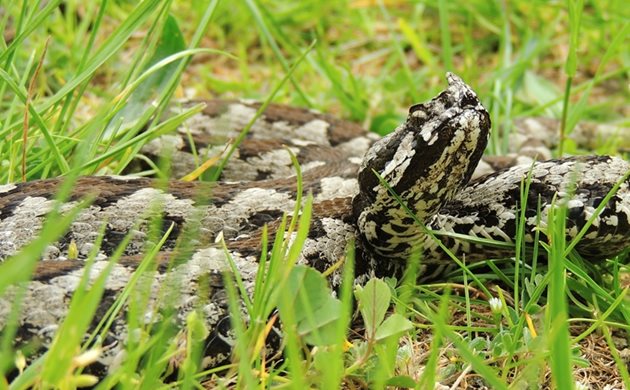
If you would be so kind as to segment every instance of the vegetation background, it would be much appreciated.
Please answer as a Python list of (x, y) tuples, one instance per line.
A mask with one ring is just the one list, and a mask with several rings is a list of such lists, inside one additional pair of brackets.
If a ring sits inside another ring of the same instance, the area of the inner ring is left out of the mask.
[[(583, 120), (629, 127), (630, 9), (624, 0), (561, 1), (515, 0), (420, 1), (370, 0), (288, 2), (280, 0), (200, 1), (26, 0), (0, 3), (0, 178), (0, 184), (65, 175), (121, 173), (138, 155), (142, 143), (175, 127), (186, 115), (166, 123), (155, 120), (173, 98), (254, 98), (316, 109), (358, 122), (376, 133), (387, 134), (403, 119), (407, 106), (430, 98), (445, 87), (444, 72), (454, 71), (475, 88), (492, 115), (494, 130), (488, 154), (504, 154), (515, 117), (544, 116), (560, 118), (565, 135), (558, 154), (622, 153), (630, 148), (623, 137), (598, 143), (593, 150), (580, 150), (569, 136), (574, 125)], [(330, 355), (326, 363), (307, 352), (279, 367), (240, 365), (225, 378), (208, 380), (210, 373), (192, 370), (175, 385), (185, 387), (212, 386), (309, 387), (344, 386), (348, 388), (391, 386), (430, 388), (437, 382), (456, 388), (489, 384), (495, 388), (533, 388), (537, 386), (611, 388), (628, 387), (628, 350), (625, 333), (630, 326), (630, 303), (627, 297), (627, 272), (621, 264), (628, 254), (613, 260), (613, 272), (591, 277), (573, 270), (566, 284), (555, 285), (544, 273), (525, 275), (508, 270), (476, 275), (484, 285), (501, 280), (500, 307), (493, 312), (484, 293), (464, 275), (460, 283), (413, 287), (413, 298), (400, 303), (400, 291), (390, 282), (391, 298), (398, 303), (396, 312), (413, 321), (413, 329), (380, 341), (360, 332), (345, 334), (355, 342), (344, 352)], [(163, 378), (159, 372), (149, 379), (141, 367), (133, 367), (101, 387), (119, 383), (129, 388), (154, 385)], [(0, 363), (4, 369), (20, 361), (11, 349), (9, 332), (4, 332)], [(69, 388), (92, 380), (74, 369), (52, 385)], [(11, 386), (19, 389), (38, 382), (38, 373), (27, 372)], [(10, 267), (0, 264), (0, 292), (10, 283)], [(569, 305), (551, 303), (553, 292), (569, 301)], [(562, 325), (549, 319), (573, 318)], [(156, 165), (153, 174), (163, 174)]]

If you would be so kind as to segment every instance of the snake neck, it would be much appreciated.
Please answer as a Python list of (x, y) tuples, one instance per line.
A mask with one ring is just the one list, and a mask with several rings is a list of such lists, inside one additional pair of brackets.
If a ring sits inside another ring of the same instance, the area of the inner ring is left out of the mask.
[[(397, 128), (394, 132), (375, 143), (367, 153), (360, 169), (358, 177), (360, 192), (353, 200), (353, 216), (356, 220), (363, 246), (368, 251), (381, 258), (406, 259), (424, 236), (422, 227), (417, 224), (416, 219), (424, 223), (436, 214), (442, 206), (467, 184), (486, 147), (490, 128), (489, 115), (474, 92), (458, 77), (449, 73), (447, 77), (449, 88), (429, 102), (412, 106), (405, 123)], [(402, 204), (391, 194), (390, 189), (400, 198)], [(382, 184), (381, 179), (387, 183), (390, 188)]]

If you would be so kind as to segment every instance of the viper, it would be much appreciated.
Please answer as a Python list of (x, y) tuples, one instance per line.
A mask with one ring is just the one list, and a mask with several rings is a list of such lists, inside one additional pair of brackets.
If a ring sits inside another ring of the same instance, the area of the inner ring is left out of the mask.
[[(86, 272), (91, 283), (107, 271), (104, 293), (92, 325), (93, 329), (131, 281), (144, 254), (157, 248), (157, 268), (147, 273), (151, 289), (145, 322), (155, 321), (161, 305), (159, 290), (165, 285), (177, 286), (177, 294), (167, 303), (176, 310), (175, 319), (181, 324), (193, 309), (202, 314), (210, 332), (205, 350), (207, 365), (218, 365), (229, 360), (235, 340), (231, 335), (223, 273), (236, 269), (246, 291), (253, 291), (260, 258), (264, 225), (271, 235), (277, 233), (284, 215), (291, 215), (301, 194), (312, 194), (313, 206), (308, 235), (298, 261), (327, 274), (332, 287), (340, 286), (341, 270), (333, 266), (343, 259), (350, 244), (356, 248), (355, 283), (363, 283), (372, 277), (398, 276), (404, 271), (408, 257), (420, 253), (422, 267), (420, 278), (437, 277), (454, 264), (452, 257), (473, 261), (514, 257), (517, 231), (528, 246), (550, 234), (555, 225), (547, 220), (551, 212), (563, 206), (566, 210), (566, 240), (580, 239), (574, 249), (587, 260), (597, 263), (614, 256), (630, 245), (630, 163), (616, 156), (586, 156), (547, 160), (549, 133), (526, 130), (516, 134), (521, 139), (512, 156), (499, 158), (483, 157), (491, 129), (490, 116), (472, 89), (454, 74), (447, 74), (448, 88), (430, 101), (412, 106), (404, 123), (382, 139), (363, 130), (361, 126), (305, 109), (272, 104), (258, 119), (216, 182), (165, 181), (129, 175), (79, 177), (61, 205), (55, 197), (65, 178), (0, 185), (0, 259), (8, 261), (38, 237), (51, 210), (57, 207), (62, 215), (82, 207), (66, 231), (44, 249), (29, 281), (9, 286), (0, 296), (0, 329), (16, 329), (15, 346), (37, 345), (35, 356), (46, 350), (67, 313), (71, 298)], [(163, 136), (148, 143), (141, 152), (150, 158), (166, 153), (171, 156), (173, 176), (191, 170), (206, 157), (220, 154), (229, 140), (235, 139), (260, 107), (259, 103), (243, 101), (210, 101), (202, 113), (189, 119), (175, 135)], [(124, 359), (125, 344), (129, 336), (124, 308), (115, 316), (100, 343), (104, 350), (92, 370), (101, 375)], [(302, 172), (301, 181), (295, 177), (294, 154)], [(186, 103), (172, 106), (175, 111), (185, 108)]]

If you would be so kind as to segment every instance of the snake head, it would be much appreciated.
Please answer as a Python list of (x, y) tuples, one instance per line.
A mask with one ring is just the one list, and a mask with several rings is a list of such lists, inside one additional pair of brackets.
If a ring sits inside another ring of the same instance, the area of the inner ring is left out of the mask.
[(472, 89), (453, 73), (447, 73), (448, 88), (430, 101), (412, 106), (405, 122), (392, 133), (375, 143), (367, 153), (360, 169), (358, 178), (360, 191), (353, 201), (353, 213), (364, 241), (378, 254), (389, 257), (404, 257), (422, 234), (414, 220), (407, 211), (381, 182), (385, 181), (417, 219), (424, 222), (437, 213), (441, 207), (466, 185), (479, 161), (487, 144), (491, 124), (489, 115)]

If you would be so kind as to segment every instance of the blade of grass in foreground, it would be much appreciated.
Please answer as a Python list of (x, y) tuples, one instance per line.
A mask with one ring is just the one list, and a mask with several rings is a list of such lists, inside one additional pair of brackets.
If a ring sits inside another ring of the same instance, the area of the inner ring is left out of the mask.
[(237, 341), (236, 346), (236, 352), (240, 358), (239, 367), (238, 383), (245, 388), (255, 388), (256, 386), (254, 377), (250, 368), (248, 344), (250, 344), (246, 338), (246, 326), (242, 318), (240, 307), (241, 307), (234, 281), (231, 273), (226, 272), (223, 278), (227, 294), (230, 319), (230, 323)]
[(552, 231), (547, 233), (551, 243), (549, 255), (549, 268), (550, 280), (548, 288), (548, 313), (547, 324), (552, 376), (553, 382), (558, 389), (573, 389), (575, 384), (571, 368), (571, 358), (570, 339), (567, 320), (566, 283), (566, 271), (564, 261), (566, 213), (567, 209), (565, 205), (557, 206), (557, 203), (550, 208), (548, 216), (549, 225)]
[[(276, 291), (279, 295), (276, 300), (284, 299), (288, 301), (291, 298), (282, 293), (289, 278), (290, 271), (296, 263), (306, 240), (310, 226), (313, 198), (310, 194), (306, 199), (299, 220), (297, 233), (293, 242), (287, 251), (284, 260), (285, 261), (282, 279)], [(306, 388), (305, 373), (302, 364), (301, 344), (297, 332), (297, 325), (295, 317), (291, 311), (286, 311), (282, 319), (285, 337), (286, 347), (285, 346), (290, 372), (296, 388)], [(285, 238), (290, 240), (290, 237)]]
[[(350, 243), (346, 254), (342, 276), (343, 279), (341, 287), (340, 297), (342, 304), (341, 314), (336, 332), (336, 342), (331, 346), (327, 348), (323, 348), (317, 352), (320, 356), (315, 356), (315, 363), (320, 372), (323, 373), (321, 383), (322, 388), (336, 389), (341, 388), (344, 372), (344, 347), (346, 343), (346, 337), (350, 326), (350, 322), (353, 310), (353, 300), (352, 293), (354, 285), (354, 272), (355, 256), (354, 243)], [(317, 365), (319, 358), (320, 366)]]
[[(418, 384), (420, 388), (435, 389), (438, 358), (440, 353), (443, 340), (445, 336), (443, 332), (444, 327), (438, 326), (434, 326), (434, 330), (428, 357), (426, 365)], [(450, 290), (447, 288), (440, 300), (439, 311), (435, 314), (445, 322), (448, 316)]]

